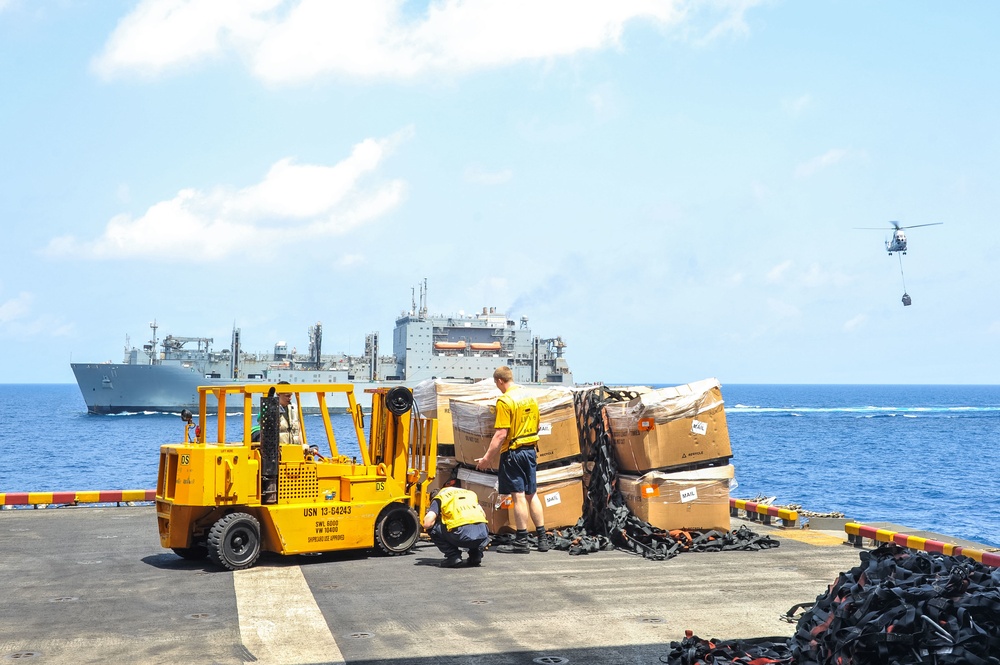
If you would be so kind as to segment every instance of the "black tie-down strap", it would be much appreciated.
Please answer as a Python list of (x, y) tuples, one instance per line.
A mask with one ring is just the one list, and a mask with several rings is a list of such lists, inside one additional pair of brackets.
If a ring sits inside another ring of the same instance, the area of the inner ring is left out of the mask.
[(726, 641), (702, 639), (686, 630), (686, 637), (680, 642), (671, 642), (669, 654), (659, 657), (660, 662), (670, 665), (764, 665), (769, 664), (790, 665), (794, 663), (786, 637), (768, 637), (745, 640), (730, 640)]
[(667, 560), (684, 551), (760, 550), (779, 546), (779, 541), (755, 533), (745, 526), (733, 532), (707, 531), (676, 532), (660, 529), (635, 516), (629, 509), (618, 487), (618, 468), (610, 432), (606, 422), (604, 406), (610, 402), (628, 401), (638, 396), (637, 392), (599, 387), (575, 393), (575, 407), (581, 447), (589, 472), (589, 479), (584, 496), (583, 515), (575, 526), (554, 530), (554, 548), (574, 554), (585, 554), (603, 550), (622, 549), (652, 560)]

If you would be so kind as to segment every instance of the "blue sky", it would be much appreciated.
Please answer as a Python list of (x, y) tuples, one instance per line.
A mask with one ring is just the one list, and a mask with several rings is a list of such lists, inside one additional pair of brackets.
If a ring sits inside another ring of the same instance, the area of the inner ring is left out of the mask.
[[(280, 0), (0, 0), (0, 218), (5, 242), (0, 274), (0, 383), (73, 382), (70, 361), (120, 361), (126, 335), (141, 345), (154, 318), (162, 335), (209, 336), (225, 348), (234, 322), (243, 330), (244, 348), (265, 352), (279, 339), (305, 350), (309, 325), (324, 323), (324, 350), (361, 352), (365, 333), (377, 330), (389, 341), (395, 316), (410, 306), (412, 289), (426, 277), (431, 311), (450, 314), (490, 306), (530, 321), (536, 335), (562, 337), (579, 381), (682, 383), (713, 376), (725, 383), (1000, 383), (998, 290), (1000, 119), (1000, 4), (831, 1), (678, 0), (441, 2)], [(907, 225), (945, 223), (908, 231), (909, 252), (901, 264), (883, 250), (891, 219)], [(902, 306), (903, 278), (914, 305)]]

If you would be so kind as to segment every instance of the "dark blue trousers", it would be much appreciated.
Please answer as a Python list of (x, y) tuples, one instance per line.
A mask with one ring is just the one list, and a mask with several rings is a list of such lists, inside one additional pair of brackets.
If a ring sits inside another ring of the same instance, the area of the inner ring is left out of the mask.
[(461, 554), (461, 549), (466, 549), (473, 558), (481, 558), (483, 551), (489, 542), (489, 536), (486, 524), (481, 523), (460, 526), (449, 532), (439, 521), (429, 532), (430, 538), (446, 557), (450, 558)]

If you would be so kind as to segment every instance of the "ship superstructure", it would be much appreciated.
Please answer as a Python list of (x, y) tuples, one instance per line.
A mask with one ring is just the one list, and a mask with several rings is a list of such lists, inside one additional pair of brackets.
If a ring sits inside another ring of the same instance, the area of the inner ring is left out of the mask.
[(126, 342), (123, 363), (70, 363), (89, 411), (96, 414), (152, 411), (177, 412), (198, 407), (198, 386), (238, 382), (355, 383), (357, 396), (364, 397), (366, 388), (399, 385), (412, 386), (426, 379), (473, 381), (490, 377), (497, 366), (508, 365), (513, 369), (517, 383), (573, 383), (573, 377), (563, 353), (566, 345), (560, 337), (544, 338), (533, 336), (525, 316), (518, 322), (488, 306), (476, 314), (430, 315), (426, 305), (426, 285), (421, 285), (420, 298), (395, 320), (391, 355), (382, 355), (378, 331), (367, 334), (363, 354), (322, 353), (322, 323), (317, 323), (308, 329), (308, 352), (300, 353), (283, 340), (276, 342), (269, 353), (247, 353), (242, 348), (240, 328), (234, 328), (228, 349), (212, 351), (213, 338), (168, 336), (157, 340), (158, 323), (151, 323), (152, 339), (139, 349)]

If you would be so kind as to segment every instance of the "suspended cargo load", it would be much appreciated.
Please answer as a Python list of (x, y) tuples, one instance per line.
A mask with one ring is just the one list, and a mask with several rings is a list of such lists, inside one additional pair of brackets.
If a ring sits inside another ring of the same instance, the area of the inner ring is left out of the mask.
[(617, 460), (620, 471), (644, 473), (650, 470), (725, 464), (732, 455), (720, 384), (715, 378), (675, 387), (653, 390), (625, 403), (610, 403), (606, 408)]
[[(536, 457), (537, 464), (542, 465), (579, 456), (580, 448), (572, 390), (565, 388), (533, 388), (520, 388), (536, 398), (539, 405), (539, 439)], [(475, 399), (463, 398), (451, 398), (450, 405), (456, 458), (460, 463), (470, 466), (476, 466), (476, 459), (483, 457), (495, 432), (496, 410), (496, 397), (480, 398)]]
[[(582, 480), (583, 468), (581, 462), (537, 472), (537, 493), (542, 505), (545, 527), (549, 529), (575, 525), (582, 516), (584, 489)], [(463, 487), (476, 493), (488, 519), (488, 528), (491, 533), (511, 532), (516, 529), (511, 495), (499, 494), (497, 487), (497, 475), (459, 467), (457, 477)], [(528, 528), (533, 531), (535, 526), (529, 515)]]
[(734, 476), (734, 469), (731, 465), (671, 473), (654, 471), (641, 476), (619, 475), (619, 488), (633, 514), (652, 525), (663, 530), (716, 530), (728, 532), (730, 528), (729, 490), (731, 480)]

